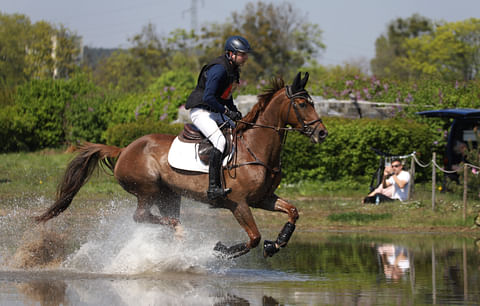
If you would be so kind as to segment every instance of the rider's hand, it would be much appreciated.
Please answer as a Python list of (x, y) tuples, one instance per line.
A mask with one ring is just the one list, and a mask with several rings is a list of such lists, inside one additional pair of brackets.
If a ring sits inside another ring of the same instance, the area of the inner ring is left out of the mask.
[(226, 107), (225, 114), (227, 116), (234, 121), (238, 121), (239, 120), (243, 117), (241, 113), (238, 111), (232, 111), (227, 108)]

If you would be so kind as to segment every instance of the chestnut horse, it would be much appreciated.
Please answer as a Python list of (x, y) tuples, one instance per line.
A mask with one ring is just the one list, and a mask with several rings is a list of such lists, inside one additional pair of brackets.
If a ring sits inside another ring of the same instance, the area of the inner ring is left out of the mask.
[[(302, 80), (299, 72), (290, 86), (285, 86), (283, 79), (274, 79), (271, 83), (271, 88), (258, 96), (258, 102), (246, 116), (238, 122), (234, 131), (236, 146), (234, 157), (223, 171), (225, 187), (233, 189), (225, 199), (207, 200), (208, 174), (175, 169), (168, 164), (167, 155), (175, 136), (171, 135), (157, 134), (146, 135), (136, 140), (124, 148), (99, 144), (86, 143), (79, 148), (79, 153), (68, 165), (62, 181), (58, 186), (56, 201), (46, 212), (36, 218), (37, 222), (44, 222), (58, 215), (68, 207), (79, 190), (86, 182), (98, 164), (105, 166), (112, 170), (116, 179), (125, 190), (137, 197), (138, 203), (133, 217), (136, 222), (144, 222), (165, 225), (175, 228), (179, 225), (181, 195), (217, 207), (229, 209), (250, 238), (247, 242), (228, 247), (218, 242), (214, 249), (219, 255), (231, 258), (243, 255), (259, 244), (261, 237), (253, 216), (250, 207), (281, 212), (288, 215), (288, 221), (282, 229), (276, 241), (264, 240), (264, 257), (271, 256), (286, 246), (295, 228), (295, 224), (299, 216), (297, 208), (273, 193), (281, 181), (280, 156), (285, 135), (288, 130), (295, 130), (309, 137), (313, 143), (320, 143), (327, 137), (327, 131), (315, 110), (313, 102), (305, 88), (308, 78), (308, 72)], [(161, 216), (153, 215), (150, 210), (154, 204), (158, 207)]]

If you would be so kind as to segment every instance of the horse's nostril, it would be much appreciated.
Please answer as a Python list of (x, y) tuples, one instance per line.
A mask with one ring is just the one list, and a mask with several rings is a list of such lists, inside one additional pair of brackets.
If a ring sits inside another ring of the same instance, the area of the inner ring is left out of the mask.
[(324, 139), (326, 138), (328, 134), (327, 131), (323, 130), (320, 130), (318, 136), (320, 139)]

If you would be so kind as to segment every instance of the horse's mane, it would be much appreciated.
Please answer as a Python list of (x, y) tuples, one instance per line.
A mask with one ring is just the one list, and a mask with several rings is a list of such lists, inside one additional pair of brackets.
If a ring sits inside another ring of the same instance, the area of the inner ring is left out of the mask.
[(285, 87), (285, 81), (281, 78), (272, 78), (269, 85), (265, 90), (265, 91), (257, 96), (258, 101), (249, 112), (242, 120), (243, 122), (239, 122), (235, 131), (240, 132), (252, 127), (253, 126), (244, 122), (255, 123), (258, 118), (259, 114), (264, 111), (276, 92)]

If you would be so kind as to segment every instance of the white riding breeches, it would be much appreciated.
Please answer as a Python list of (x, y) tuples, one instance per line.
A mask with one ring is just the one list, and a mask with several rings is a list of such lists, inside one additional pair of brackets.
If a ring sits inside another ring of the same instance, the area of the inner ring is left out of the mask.
[(206, 137), (207, 137), (214, 147), (223, 153), (226, 145), (226, 139), (218, 126), (222, 124), (226, 121), (233, 127), (235, 126), (234, 122), (232, 121), (226, 116), (219, 113), (213, 112), (200, 108), (192, 108), (190, 111), (190, 117), (193, 123), (202, 133)]

